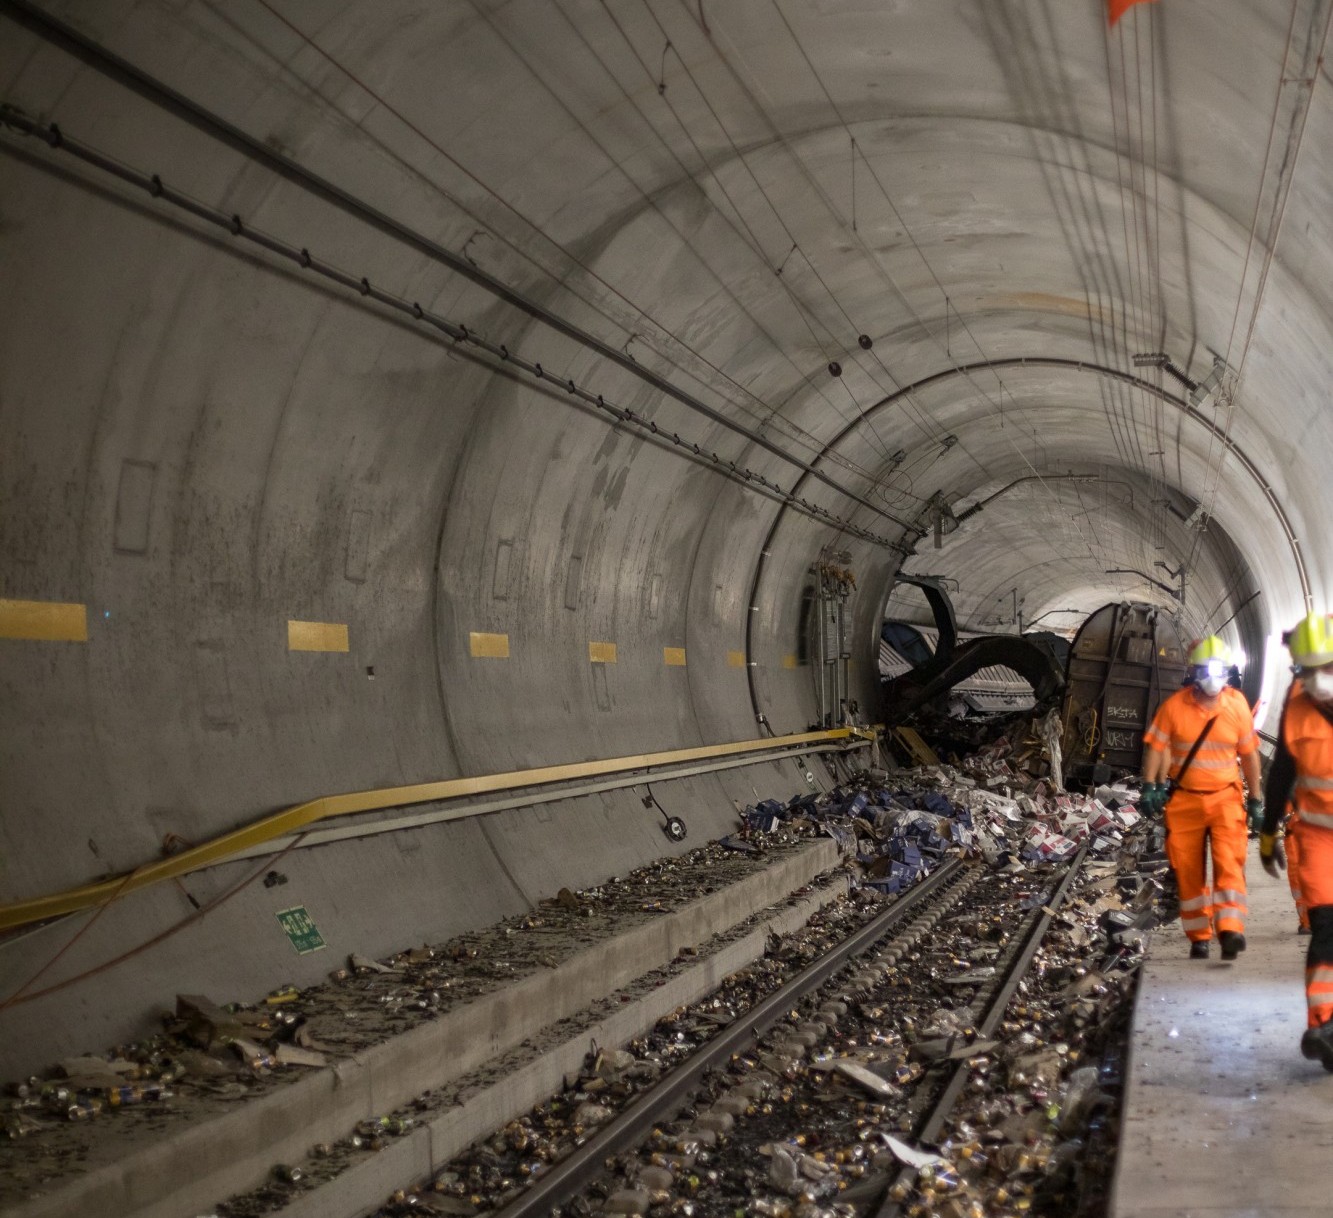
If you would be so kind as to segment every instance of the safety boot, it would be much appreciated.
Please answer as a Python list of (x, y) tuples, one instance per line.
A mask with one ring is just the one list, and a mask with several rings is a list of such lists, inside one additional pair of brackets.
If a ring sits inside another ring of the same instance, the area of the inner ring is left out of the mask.
[(1309, 1060), (1320, 1060), (1326, 1071), (1333, 1072), (1333, 1021), (1328, 1021), (1316, 1027), (1307, 1029), (1301, 1038), (1300, 1047), (1302, 1055)]
[(1208, 959), (1210, 950), (1210, 940), (1196, 940), (1191, 942), (1189, 954), (1189, 959)]
[(1221, 958), (1226, 961), (1233, 961), (1247, 947), (1244, 935), (1238, 932), (1224, 931), (1219, 932), (1218, 936), (1221, 950)]

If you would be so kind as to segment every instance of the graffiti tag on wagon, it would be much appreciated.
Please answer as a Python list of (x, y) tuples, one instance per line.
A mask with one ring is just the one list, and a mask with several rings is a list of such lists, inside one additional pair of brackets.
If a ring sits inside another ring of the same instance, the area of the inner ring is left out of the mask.
[(1130, 706), (1107, 705), (1105, 711), (1106, 719), (1135, 722), (1140, 715), (1136, 707)]

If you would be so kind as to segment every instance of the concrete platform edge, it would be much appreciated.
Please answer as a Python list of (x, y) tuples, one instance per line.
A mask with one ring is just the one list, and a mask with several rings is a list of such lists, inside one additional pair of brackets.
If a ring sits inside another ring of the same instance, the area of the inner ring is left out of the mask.
[(604, 1047), (620, 1046), (649, 1030), (662, 1016), (711, 992), (724, 978), (762, 956), (770, 930), (785, 933), (801, 926), (818, 910), (847, 891), (848, 879), (840, 875), (779, 915), (668, 981), (537, 1057), (492, 1086), (478, 1092), (404, 1138), (391, 1142), (384, 1150), (337, 1177), (330, 1184), (295, 1197), (290, 1205), (272, 1211), (272, 1218), (360, 1218), (383, 1205), (393, 1190), (433, 1175), (472, 1142), (523, 1113), (562, 1086), (564, 1079), (580, 1070), (592, 1039)]
[[(96, 1213), (101, 1218), (177, 1218), (205, 1211), (219, 1199), (262, 1185), (275, 1162), (303, 1159), (312, 1144), (344, 1138), (357, 1121), (388, 1112), (425, 1091), (441, 1087), (619, 987), (671, 961), (684, 947), (692, 947), (752, 916), (837, 865), (841, 857), (834, 841), (822, 838), (742, 880), (575, 955), (556, 968), (532, 974), (408, 1032), (183, 1131), (7, 1211), (6, 1218), (65, 1218), (70, 1214)], [(419, 1135), (404, 1139), (411, 1147)]]

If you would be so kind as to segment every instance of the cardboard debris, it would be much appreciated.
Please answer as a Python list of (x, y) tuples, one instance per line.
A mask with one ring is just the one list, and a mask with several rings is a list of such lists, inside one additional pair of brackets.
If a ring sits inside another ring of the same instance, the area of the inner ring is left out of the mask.
[(64, 1058), (59, 1065), (67, 1078), (105, 1078), (110, 1086), (120, 1082), (123, 1075), (135, 1073), (138, 1069), (137, 1063), (121, 1060), (111, 1060), (90, 1056)]
[(294, 1035), (294, 1043), (302, 1048), (326, 1053), (333, 1051), (333, 1046), (319, 1040), (313, 1033), (309, 1024), (304, 1024), (298, 1027)]
[(938, 1154), (919, 1150), (898, 1139), (886, 1134), (879, 1135), (885, 1145), (902, 1164), (919, 1170), (925, 1167), (945, 1164), (946, 1160)]
[(279, 1065), (297, 1065), (313, 1067), (322, 1067), (328, 1064), (328, 1058), (322, 1053), (307, 1049), (291, 1044), (279, 1044), (274, 1053), (274, 1058)]
[(872, 1094), (887, 1098), (894, 1098), (901, 1094), (900, 1089), (870, 1069), (850, 1059), (840, 1058), (833, 1063), (833, 1069), (856, 1082)]
[(176, 1016), (184, 1022), (183, 1034), (198, 1047), (207, 1050), (216, 1045), (223, 1044), (242, 1033), (242, 1024), (233, 1013), (227, 1011), (202, 995), (187, 995), (177, 994)]
[(402, 970), (381, 963), (375, 960), (354, 953), (349, 956), (349, 965), (356, 972), (396, 973)]

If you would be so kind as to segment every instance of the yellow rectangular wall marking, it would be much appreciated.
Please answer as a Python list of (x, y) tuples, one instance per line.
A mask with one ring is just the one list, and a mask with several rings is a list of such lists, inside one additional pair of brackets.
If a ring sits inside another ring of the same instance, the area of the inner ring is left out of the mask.
[(593, 663), (608, 663), (613, 664), (617, 662), (617, 644), (609, 642), (589, 642), (589, 660)]
[(349, 634), (347, 624), (288, 620), (288, 651), (331, 652), (349, 652)]
[(475, 658), (509, 658), (510, 654), (508, 633), (469, 632), (470, 653)]
[(783, 667), (790, 670), (798, 667), (798, 660), (796, 654), (788, 654), (783, 657)]
[(686, 652), (685, 648), (670, 647), (663, 647), (664, 664), (668, 666), (686, 666)]
[(87, 642), (87, 609), (85, 604), (0, 599), (0, 637), (30, 640)]
[(728, 666), (735, 668), (741, 668), (745, 666), (745, 652), (737, 650), (730, 650), (728, 653)]

